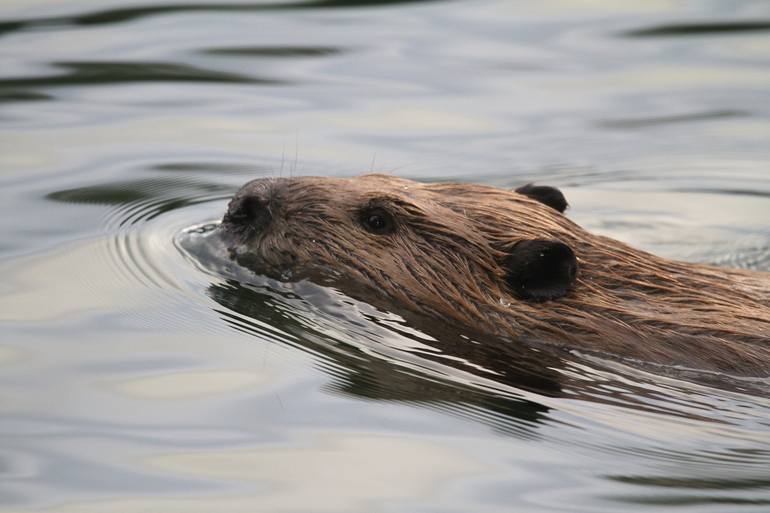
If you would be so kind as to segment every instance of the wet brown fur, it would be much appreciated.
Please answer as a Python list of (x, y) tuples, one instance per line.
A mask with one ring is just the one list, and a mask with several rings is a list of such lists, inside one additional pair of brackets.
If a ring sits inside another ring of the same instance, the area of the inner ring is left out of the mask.
[[(233, 234), (232, 257), (261, 272), (279, 274), (287, 272), (338, 287), (358, 299), (386, 298), (388, 304), (447, 325), (471, 326), (476, 330), (517, 341), (546, 344), (644, 362), (726, 372), (737, 375), (765, 376), (770, 372), (770, 274), (673, 261), (638, 250), (616, 240), (589, 233), (557, 211), (517, 192), (463, 183), (420, 183), (385, 175), (368, 175), (350, 179), (315, 177), (255, 180), (244, 186), (230, 205), (256, 194), (267, 203), (271, 220), (265, 229), (244, 230), (226, 216), (222, 226)], [(538, 304), (515, 297), (505, 282), (506, 270), (500, 265), (508, 250), (520, 241), (530, 239), (555, 239), (570, 245), (579, 260), (579, 276), (568, 296)], [(375, 205), (388, 210), (397, 222), (393, 234), (377, 235), (364, 230), (358, 218), (362, 208)]]

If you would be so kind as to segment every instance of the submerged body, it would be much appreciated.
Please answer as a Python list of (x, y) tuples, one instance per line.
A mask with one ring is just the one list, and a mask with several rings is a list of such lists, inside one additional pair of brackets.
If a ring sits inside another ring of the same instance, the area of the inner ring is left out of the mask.
[(511, 344), (542, 344), (650, 363), (724, 372), (736, 375), (764, 376), (770, 374), (770, 274), (673, 261), (638, 250), (616, 240), (589, 233), (563, 215), (566, 203), (556, 188), (526, 186), (515, 191), (470, 184), (420, 183), (385, 175), (368, 175), (351, 179), (314, 177), (254, 180), (245, 185), (232, 199), (222, 225), (231, 258), (259, 273), (286, 279), (305, 279), (339, 288), (350, 296), (398, 312), (410, 319), (425, 320), (425, 326), (468, 327), (479, 333), (510, 339)]

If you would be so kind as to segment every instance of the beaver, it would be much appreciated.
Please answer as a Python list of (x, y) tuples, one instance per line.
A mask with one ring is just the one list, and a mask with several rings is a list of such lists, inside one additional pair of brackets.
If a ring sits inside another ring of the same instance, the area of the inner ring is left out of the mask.
[(770, 273), (723, 268), (662, 258), (607, 237), (590, 233), (564, 215), (568, 202), (557, 188), (529, 184), (514, 190), (464, 183), (423, 183), (388, 175), (372, 174), (351, 178), (312, 177), (262, 178), (248, 182), (232, 197), (219, 229), (226, 242), (229, 258), (259, 274), (285, 280), (303, 280), (334, 287), (356, 299), (426, 321), (425, 325), (458, 330), (464, 327), (517, 344), (552, 347), (649, 364), (720, 372), (740, 376), (766, 376), (770, 371)]

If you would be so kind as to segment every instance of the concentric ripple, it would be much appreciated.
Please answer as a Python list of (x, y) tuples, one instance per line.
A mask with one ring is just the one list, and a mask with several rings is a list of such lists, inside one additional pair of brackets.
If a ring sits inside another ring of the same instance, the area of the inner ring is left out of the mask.
[(110, 261), (114, 269), (128, 280), (160, 289), (179, 288), (176, 279), (157, 257), (169, 251), (172, 235), (177, 228), (174, 219), (174, 213), (180, 209), (223, 200), (230, 195), (232, 189), (225, 186), (191, 178), (178, 179), (152, 178), (83, 187), (55, 192), (49, 195), (50, 199), (65, 202), (108, 205), (110, 209), (104, 217), (103, 230), (109, 234), (104, 246), (105, 258)]
[[(206, 179), (205, 177), (173, 175), (82, 186), (50, 193), (47, 198), (52, 201), (100, 206), (105, 209), (98, 220), (96, 236), (80, 252), (89, 261), (80, 265), (70, 281), (83, 289), (80, 295), (95, 305), (106, 304), (121, 304), (139, 318), (166, 329), (188, 326), (194, 313), (207, 308), (205, 295), (191, 293), (185, 282), (190, 276), (188, 267), (175, 249), (173, 243), (175, 235), (189, 223), (190, 216), (218, 216), (233, 188)], [(204, 325), (201, 330), (206, 331), (226, 329), (215, 325)]]

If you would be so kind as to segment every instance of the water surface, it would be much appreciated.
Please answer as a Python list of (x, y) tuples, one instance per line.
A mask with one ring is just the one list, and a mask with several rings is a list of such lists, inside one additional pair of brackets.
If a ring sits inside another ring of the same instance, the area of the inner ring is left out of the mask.
[(289, 285), (213, 271), (197, 261), (183, 242), (203, 237), (239, 185), (257, 176), (309, 174), (347, 176), (375, 170), (419, 180), (464, 180), (511, 188), (534, 180), (561, 187), (571, 204), (569, 216), (589, 228), (665, 256), (770, 271), (770, 8), (765, 1), (614, 2), (420, 1), (167, 2), (14, 0), (0, 6), (0, 412), (0, 512), (211, 511), (246, 512), (769, 511), (770, 500), (770, 382), (738, 379), (723, 387), (571, 354), (546, 366), (525, 352), (504, 378), (475, 364), (475, 353), (451, 354), (398, 317), (305, 282)]

